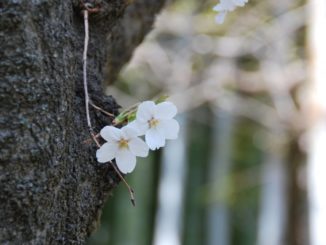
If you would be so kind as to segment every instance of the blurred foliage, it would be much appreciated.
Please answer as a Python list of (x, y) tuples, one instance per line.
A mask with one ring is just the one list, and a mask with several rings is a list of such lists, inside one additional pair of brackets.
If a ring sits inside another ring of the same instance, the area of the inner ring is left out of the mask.
[(142, 158), (137, 160), (137, 167), (133, 174), (125, 178), (133, 188), (135, 192), (136, 200), (136, 207), (134, 208), (131, 204), (129, 198), (129, 194), (124, 185), (122, 184), (116, 189), (104, 210), (101, 219), (101, 225), (94, 235), (89, 239), (88, 244), (100, 245), (115, 244), (123, 245), (126, 244), (151, 244), (153, 233), (156, 208), (156, 202), (157, 184), (159, 172), (159, 167), (157, 159), (160, 157), (158, 153), (151, 153), (150, 156), (145, 159)]

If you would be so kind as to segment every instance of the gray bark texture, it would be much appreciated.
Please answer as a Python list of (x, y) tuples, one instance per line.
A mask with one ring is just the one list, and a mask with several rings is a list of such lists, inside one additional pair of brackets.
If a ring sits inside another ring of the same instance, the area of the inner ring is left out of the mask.
[[(114, 187), (119, 183), (119, 179), (110, 164), (97, 164), (95, 156), (96, 147), (94, 143), (87, 144), (83, 143), (89, 136), (85, 115), (82, 75), (82, 57), (84, 37), (84, 29), (81, 4), (87, 1), (69, 0), (0, 0), (0, 106), (1, 110), (0, 123), (0, 244), (83, 244), (92, 231), (96, 228), (103, 204)], [(98, 5), (101, 11), (90, 15), (90, 40), (88, 58), (88, 76), (90, 96), (94, 103), (114, 114), (118, 114), (118, 106), (114, 98), (103, 95), (102, 84), (106, 75), (106, 81), (113, 82), (121, 68), (130, 58), (134, 49), (143, 39), (152, 26), (156, 15), (163, 6), (165, 0), (95, 0), (86, 2)], [(110, 124), (110, 118), (91, 108), (92, 122), (97, 133), (104, 125)]]

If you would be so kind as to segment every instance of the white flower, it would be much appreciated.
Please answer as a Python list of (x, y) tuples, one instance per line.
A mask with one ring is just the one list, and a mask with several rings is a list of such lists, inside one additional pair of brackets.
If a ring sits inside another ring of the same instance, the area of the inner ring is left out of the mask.
[(133, 171), (135, 167), (136, 163), (136, 156), (145, 157), (147, 156), (149, 151), (148, 147), (143, 140), (137, 137), (137, 131), (127, 126), (126, 126), (121, 129), (116, 128), (112, 126), (105, 126), (100, 132), (100, 134), (107, 142), (104, 144), (97, 150), (96, 155), (98, 162), (103, 163), (110, 161), (115, 158), (117, 165), (119, 169), (122, 173), (129, 173)]
[(216, 19), (215, 19), (218, 24), (222, 24), (224, 21), (227, 12), (233, 11), (236, 7), (242, 7), (249, 1), (247, 0), (220, 0), (220, 3), (216, 5), (213, 9), (215, 11), (220, 12), (216, 15)]
[(150, 149), (154, 150), (164, 146), (166, 139), (176, 139), (178, 135), (179, 129), (179, 125), (177, 121), (172, 118), (177, 114), (177, 108), (173, 103), (169, 102), (164, 102), (157, 104), (151, 101), (145, 101), (140, 104), (137, 111), (135, 121), (129, 124), (132, 127), (138, 130), (139, 135), (145, 135), (145, 140)]

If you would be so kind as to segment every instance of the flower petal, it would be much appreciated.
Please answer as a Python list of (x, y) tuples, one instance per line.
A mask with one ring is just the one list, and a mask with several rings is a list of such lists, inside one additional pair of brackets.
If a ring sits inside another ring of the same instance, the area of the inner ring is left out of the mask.
[(225, 9), (223, 5), (221, 3), (219, 4), (218, 4), (213, 7), (213, 11), (218, 11), (216, 12), (223, 11)]
[(177, 109), (175, 105), (171, 102), (162, 102), (156, 106), (155, 117), (155, 118), (160, 119), (170, 119), (174, 117), (177, 113)]
[(168, 120), (162, 120), (158, 126), (160, 130), (162, 130), (166, 139), (175, 139), (178, 137), (178, 133), (180, 128), (179, 124), (175, 119), (172, 119)]
[(145, 142), (139, 138), (137, 137), (138, 138), (134, 138), (129, 141), (129, 148), (130, 150), (134, 155), (142, 157), (146, 157), (148, 155), (149, 149)]
[(123, 137), (126, 139), (129, 139), (134, 138), (138, 136), (138, 132), (137, 129), (134, 128), (129, 126), (129, 124), (126, 126), (125, 126), (121, 129)]
[(151, 128), (146, 132), (145, 137), (146, 142), (150, 149), (153, 150), (159, 149), (159, 148), (164, 146), (165, 144), (165, 139), (163, 133), (164, 132), (162, 132), (156, 128)]
[(232, 11), (236, 8), (236, 4), (232, 1), (234, 0), (221, 0), (220, 3), (222, 9), (219, 11)]
[(137, 136), (141, 136), (145, 134), (146, 130), (148, 130), (149, 126), (147, 122), (146, 123), (136, 120), (135, 120), (128, 124), (128, 127), (130, 127), (137, 131)]
[(249, 2), (246, 0), (233, 0), (234, 4), (238, 6), (242, 6), (241, 7), (245, 5), (245, 3)]
[(123, 174), (129, 173), (133, 171), (136, 165), (136, 157), (131, 151), (127, 150), (121, 150), (117, 152), (116, 157), (116, 162), (119, 169)]
[(155, 110), (156, 106), (154, 102), (152, 101), (143, 101), (139, 106), (136, 115), (136, 119), (142, 122), (146, 122), (151, 119), (154, 115)]
[(107, 141), (112, 140), (118, 141), (121, 137), (121, 130), (115, 127), (111, 126), (105, 126), (100, 132), (101, 137)]
[(227, 12), (225, 11), (218, 13), (215, 18), (216, 23), (218, 24), (222, 24), (223, 23)]
[(103, 144), (96, 152), (97, 161), (101, 163), (104, 163), (112, 160), (115, 156), (118, 148), (117, 144), (115, 144), (111, 142), (106, 142), (108, 143)]

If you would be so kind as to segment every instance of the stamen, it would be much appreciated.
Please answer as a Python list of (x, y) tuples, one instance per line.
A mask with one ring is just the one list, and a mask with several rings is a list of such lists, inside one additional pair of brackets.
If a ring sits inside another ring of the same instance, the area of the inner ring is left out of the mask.
[(148, 121), (149, 126), (150, 128), (154, 128), (159, 124), (159, 120), (158, 120), (154, 118), (152, 118), (152, 119)]
[(129, 142), (129, 141), (125, 139), (122, 138), (118, 143), (120, 149), (127, 148), (128, 150), (129, 146), (128, 144)]

